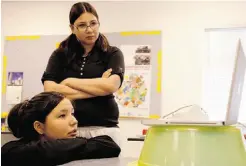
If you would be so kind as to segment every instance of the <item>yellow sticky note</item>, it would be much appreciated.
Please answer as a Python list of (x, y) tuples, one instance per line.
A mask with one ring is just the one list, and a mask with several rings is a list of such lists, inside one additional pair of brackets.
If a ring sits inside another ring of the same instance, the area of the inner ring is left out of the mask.
[(2, 132), (6, 131), (6, 126), (4, 125), (1, 126), (1, 130)]
[(6, 36), (5, 40), (9, 41), (20, 40), (35, 40), (40, 39), (40, 36)]
[(1, 118), (6, 118), (8, 116), (8, 112), (2, 112), (1, 114)]
[(5, 94), (6, 92), (7, 77), (7, 56), (4, 55), (3, 58), (3, 63), (2, 78), (2, 94)]
[(140, 35), (160, 35), (161, 33), (161, 31), (129, 31), (127, 32), (121, 32), (120, 34), (121, 36), (125, 36)]
[(58, 43), (56, 43), (56, 47), (57, 49), (60, 45), (60, 42)]
[(148, 116), (150, 117), (148, 118), (153, 119), (159, 119), (161, 117), (159, 115), (153, 114)]
[(156, 85), (157, 89), (156, 89), (159, 94), (161, 91), (161, 83), (162, 69), (162, 54), (161, 49), (158, 53), (157, 58), (157, 87)]

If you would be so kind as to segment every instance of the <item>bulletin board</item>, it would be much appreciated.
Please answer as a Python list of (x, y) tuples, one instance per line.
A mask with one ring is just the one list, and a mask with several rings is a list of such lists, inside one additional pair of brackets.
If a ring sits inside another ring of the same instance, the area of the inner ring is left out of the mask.
[[(162, 48), (161, 31), (135, 31), (131, 32), (121, 32), (107, 33), (103, 34), (108, 38), (110, 44), (119, 48), (120, 48), (124, 55), (126, 69), (124, 81), (122, 87), (115, 94), (115, 98), (119, 106), (120, 112), (120, 117), (125, 118), (131, 117), (134, 118), (140, 118), (159, 117), (161, 114), (161, 93), (162, 91), (161, 86)], [(61, 41), (65, 39), (69, 35), (44, 35), (38, 36), (9, 36), (5, 37), (5, 41), (3, 63), (3, 76), (2, 81), (3, 85), (2, 90), (2, 111), (8, 111), (12, 106), (6, 99), (8, 92), (8, 76), (10, 72), (18, 72), (23, 73), (22, 91), (21, 98), (22, 100), (27, 99), (43, 91), (43, 86), (41, 82), (41, 78), (51, 54), (58, 46)]]

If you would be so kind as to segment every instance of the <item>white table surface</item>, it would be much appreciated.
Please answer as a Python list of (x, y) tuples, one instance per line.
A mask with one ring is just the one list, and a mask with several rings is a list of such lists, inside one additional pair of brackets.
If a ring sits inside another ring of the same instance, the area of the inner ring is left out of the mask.
[(70, 162), (59, 166), (101, 166), (99, 165), (106, 166), (126, 166), (130, 163), (139, 160), (135, 158), (129, 158), (119, 157), (117, 158), (113, 158), (97, 159), (85, 160), (81, 160)]

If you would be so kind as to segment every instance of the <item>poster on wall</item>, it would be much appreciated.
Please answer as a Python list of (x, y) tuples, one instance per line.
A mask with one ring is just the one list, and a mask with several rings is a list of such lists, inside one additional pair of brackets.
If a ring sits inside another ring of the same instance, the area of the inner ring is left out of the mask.
[(17, 104), (21, 102), (22, 93), (23, 85), (23, 72), (8, 72), (8, 76), (7, 91), (6, 96), (7, 104), (11, 105), (13, 104)]
[(125, 74), (124, 81), (120, 89), (115, 93), (115, 97), (120, 109), (120, 116), (135, 117), (149, 117), (150, 104), (151, 82), (151, 47), (148, 45), (122, 45), (120, 48), (124, 55), (125, 61)]
[(148, 45), (122, 45), (120, 48), (123, 53), (125, 61), (125, 65), (128, 66), (133, 66), (146, 65), (150, 65), (151, 57), (151, 47)]

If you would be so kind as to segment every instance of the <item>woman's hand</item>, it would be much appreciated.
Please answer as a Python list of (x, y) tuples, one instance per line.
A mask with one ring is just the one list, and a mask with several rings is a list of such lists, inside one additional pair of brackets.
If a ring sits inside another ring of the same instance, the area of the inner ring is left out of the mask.
[(118, 74), (113, 74), (112, 76), (112, 69), (109, 69), (103, 73), (101, 78), (77, 78), (68, 78), (62, 81), (60, 84), (67, 86), (70, 88), (95, 96), (105, 96), (113, 93), (117, 91), (120, 85), (120, 76), (116, 75)]
[[(67, 78), (63, 80), (60, 84), (68, 86), (68, 84), (72, 82), (75, 78)], [(113, 69), (109, 69), (103, 73), (102, 78), (109, 78), (111, 74), (112, 70)]]
[(111, 68), (109, 69), (103, 73), (102, 78), (109, 78), (111, 74), (112, 70)]
[(59, 84), (64, 85), (68, 86), (68, 83), (73, 81), (74, 78), (67, 78), (65, 79)]

